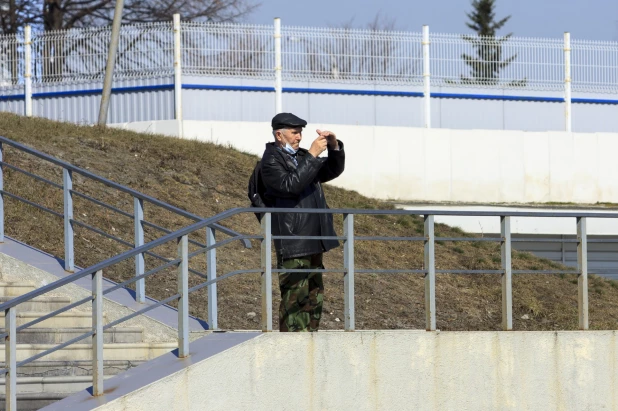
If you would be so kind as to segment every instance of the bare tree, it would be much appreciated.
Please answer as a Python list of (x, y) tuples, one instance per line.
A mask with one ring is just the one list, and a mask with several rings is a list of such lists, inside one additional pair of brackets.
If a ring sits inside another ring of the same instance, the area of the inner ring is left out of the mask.
[[(128, 24), (167, 21), (172, 19), (173, 14), (179, 13), (183, 20), (200, 21), (235, 22), (255, 10), (260, 5), (252, 0), (125, 0), (123, 22)], [(76, 27), (86, 27), (110, 24), (113, 20), (115, 0), (43, 0), (43, 12), (44, 26), (46, 30), (68, 29)]]

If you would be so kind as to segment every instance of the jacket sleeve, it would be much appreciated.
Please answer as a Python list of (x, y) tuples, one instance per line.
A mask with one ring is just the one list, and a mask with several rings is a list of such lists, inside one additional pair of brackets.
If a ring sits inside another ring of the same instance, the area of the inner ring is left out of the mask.
[(328, 150), (328, 155), (327, 159), (323, 163), (319, 173), (319, 180), (322, 184), (332, 180), (336, 178), (343, 173), (345, 166), (345, 154), (343, 144), (342, 142), (338, 140), (339, 146), (339, 150)]
[(284, 197), (294, 197), (300, 195), (308, 185), (314, 181), (321, 169), (322, 162), (318, 159), (309, 154), (305, 156), (305, 160), (299, 163), (298, 167), (294, 170), (289, 170), (274, 156), (268, 156), (262, 160), (262, 176), (265, 186)]

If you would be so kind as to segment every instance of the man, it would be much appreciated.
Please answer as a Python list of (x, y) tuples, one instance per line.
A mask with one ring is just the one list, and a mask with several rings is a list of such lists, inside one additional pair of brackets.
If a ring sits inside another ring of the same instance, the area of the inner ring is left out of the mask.
[[(308, 150), (299, 147), (302, 137), (302, 131), (308, 122), (290, 113), (280, 113), (273, 117), (271, 124), (275, 141), (267, 144), (261, 162), (261, 176), (265, 188), (264, 199), (267, 206), (282, 208), (328, 208), (321, 185), (339, 176), (344, 171), (345, 155), (342, 142), (336, 139), (335, 134), (329, 131), (316, 130), (318, 135)], [(279, 327), (281, 332), (294, 331), (317, 331), (322, 311), (324, 288), (321, 272), (314, 273), (279, 273), (279, 284), (282, 298), (279, 313)], [(323, 269), (322, 259), (323, 253), (338, 246), (339, 242), (335, 240), (320, 240), (287, 239), (275, 241), (278, 268), (291, 269)], [(333, 216), (329, 214), (287, 213), (272, 213), (272, 235), (293, 236), (336, 236), (333, 225)], [(328, 157), (318, 158), (324, 151), (328, 151)]]

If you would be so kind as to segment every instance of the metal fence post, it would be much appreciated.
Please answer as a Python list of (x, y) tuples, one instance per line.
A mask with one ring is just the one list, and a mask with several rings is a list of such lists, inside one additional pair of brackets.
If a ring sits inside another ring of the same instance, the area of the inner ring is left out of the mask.
[(32, 116), (32, 83), (31, 72), (32, 68), (31, 59), (31, 28), (28, 24), (24, 29), (24, 54), (25, 58), (24, 77), (25, 103), (25, 116), (30, 117)]
[(178, 132), (178, 137), (182, 138), (184, 134), (183, 129), (182, 100), (182, 68), (181, 31), (180, 14), (174, 14), (173, 17), (174, 52), (174, 96), (175, 118), (177, 122)]
[[(144, 215), (143, 200), (134, 196), (134, 244), (135, 248), (144, 245), (144, 230), (143, 225)], [(135, 285), (136, 299), (138, 303), (145, 303), (145, 279), (141, 279), (136, 281)], [(144, 253), (141, 253), (135, 256), (135, 277), (139, 276), (145, 273), (145, 264)]]
[(64, 212), (64, 234), (65, 256), (65, 271), (72, 272), (74, 271), (74, 235), (72, 222), (73, 218), (73, 209), (72, 186), (72, 171), (71, 171), (63, 167), (63, 190)]
[(501, 280), (502, 286), (502, 328), (506, 331), (510, 331), (513, 329), (512, 306), (512, 266), (511, 259), (512, 255), (511, 248), (511, 218), (508, 216), (501, 216), (501, 235), (502, 239), (501, 244), (501, 264), (503, 272)]
[[(217, 294), (217, 283), (213, 283), (208, 286), (208, 322), (210, 330), (218, 330)], [(207, 268), (207, 281), (211, 281), (215, 280), (217, 275), (216, 258), (216, 248), (212, 248), (206, 252)], [(208, 248), (216, 244), (215, 230), (210, 227), (206, 227), (206, 244)]]
[(355, 331), (355, 307), (354, 303), (355, 299), (354, 280), (354, 214), (344, 214), (344, 223), (343, 231), (346, 238), (344, 241), (344, 267), (345, 271), (344, 278), (344, 307), (345, 331)]
[(282, 61), (281, 38), (281, 22), (280, 18), (274, 18), (274, 29), (275, 51), (275, 108), (276, 114), (283, 112), (282, 103)]
[(189, 356), (189, 304), (188, 281), (189, 266), (188, 249), (188, 235), (185, 235), (178, 239), (178, 257), (180, 260), (178, 267), (178, 294), (180, 294), (178, 302), (178, 357), (183, 358)]
[(92, 274), (92, 327), (94, 333), (92, 337), (92, 358), (93, 380), (93, 396), (103, 395), (104, 391), (104, 381), (103, 350), (104, 346), (103, 317), (103, 286), (102, 277), (103, 279), (102, 269)]
[(17, 391), (16, 384), (17, 375), (16, 352), (16, 306), (5, 310), (5, 328), (8, 333), (5, 339), (5, 403), (6, 411), (17, 411), (16, 396)]
[(588, 270), (587, 247), (587, 236), (586, 217), (577, 217), (577, 243), (578, 275), (578, 306), (579, 328), (586, 331), (589, 327), (588, 314)]
[(429, 47), (430, 43), (429, 36), (429, 28), (427, 24), (422, 27), (422, 39), (423, 61), (424, 96), (424, 128), (431, 128), (431, 111), (430, 88), (430, 53)]
[(434, 222), (434, 215), (424, 215), (424, 234), (425, 238), (424, 245), (424, 269), (427, 271), (425, 275), (425, 302), (426, 324), (426, 331), (436, 331), (436, 313), (435, 290), (435, 245)]
[[(4, 198), (3, 189), (4, 191), (3, 182), (3, 166), (4, 165), (0, 164), (0, 243), (4, 243)], [(0, 163), (4, 162), (3, 153), (3, 145), (0, 141)]]
[(272, 262), (271, 245), (272, 241), (271, 224), (271, 213), (264, 213), (261, 223), (262, 230), (261, 251), (261, 264), (262, 274), (261, 282), (262, 304), (262, 331), (267, 332), (272, 331)]
[(572, 131), (572, 123), (571, 100), (571, 90), (572, 86), (571, 69), (571, 50), (570, 33), (566, 32), (564, 34), (564, 68), (565, 72), (564, 76), (565, 90), (565, 131), (570, 132)]

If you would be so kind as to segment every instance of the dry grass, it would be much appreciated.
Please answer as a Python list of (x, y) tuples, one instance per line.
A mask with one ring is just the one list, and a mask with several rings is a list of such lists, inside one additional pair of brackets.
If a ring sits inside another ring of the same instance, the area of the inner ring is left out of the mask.
[[(245, 187), (257, 157), (215, 145), (116, 130), (66, 124), (1, 113), (0, 134), (201, 216), (211, 216), (230, 208), (248, 206)], [(421, 275), (358, 275), (356, 282), (357, 327), (361, 329), (424, 328), (424, 287)], [(437, 325), (441, 330), (495, 330), (500, 328), (501, 316), (500, 275), (462, 275), (442, 274), (437, 276)], [(514, 277), (513, 288), (515, 330), (577, 329), (577, 288), (575, 275), (519, 275)], [(58, 218), (8, 198), (6, 202), (6, 234), (58, 256), (63, 256), (62, 221)], [(219, 284), (219, 325), (226, 329), (257, 329), (260, 321), (259, 277), (255, 274), (230, 278)], [(361, 268), (422, 269), (422, 244), (396, 242), (359, 242), (356, 246), (356, 267)], [(436, 243), (438, 269), (499, 269), (499, 245), (486, 243)], [(590, 320), (593, 329), (616, 329), (618, 325), (618, 283), (593, 276), (590, 281)], [(422, 220), (409, 216), (358, 216), (355, 222), (357, 235), (417, 236), (423, 232)], [(133, 221), (76, 197), (75, 218), (132, 243)], [(5, 188), (9, 191), (62, 213), (61, 191), (5, 168)], [(126, 247), (81, 228), (75, 228), (76, 264), (85, 267), (122, 252)], [(328, 274), (326, 278), (325, 311), (322, 324), (324, 329), (341, 329), (343, 304), (343, 282), (340, 274)], [(259, 246), (254, 242), (254, 249), (246, 250), (238, 244), (232, 244), (218, 251), (218, 275), (237, 269), (259, 267)], [(76, 190), (132, 213), (133, 201), (131, 197), (76, 175), (74, 185)], [(325, 187), (330, 207), (384, 209), (392, 206), (347, 190)], [(7, 147), (4, 154), (7, 162), (61, 183), (60, 169)], [(159, 300), (173, 294), (176, 288), (175, 273), (171, 269), (146, 279), (147, 294)], [(170, 229), (179, 228), (191, 222), (146, 203), (146, 219)], [(513, 252), (513, 269), (555, 269), (561, 266), (525, 253)], [(226, 221), (225, 225), (242, 232), (257, 233), (259, 228), (254, 215), (241, 215)], [(133, 275), (133, 261), (128, 261), (104, 273), (112, 280), (121, 281)], [(200, 317), (206, 316), (207, 295), (203, 290), (191, 296), (191, 313)], [(324, 263), (331, 268), (342, 266), (342, 251), (338, 248), (327, 255)], [(462, 236), (461, 230), (437, 224), (437, 236)], [(159, 254), (174, 257), (175, 244), (158, 248)], [(204, 271), (205, 258), (195, 257), (191, 267)], [(147, 228), (147, 241), (162, 234)], [(149, 256), (147, 269), (155, 267), (155, 260)], [(274, 283), (274, 304), (278, 305), (277, 287)], [(191, 285), (201, 282), (197, 276), (192, 276)], [(253, 311), (259, 315), (249, 319), (246, 314)], [(202, 232), (193, 239), (205, 240)], [(341, 216), (336, 219), (337, 227), (341, 227)]]

